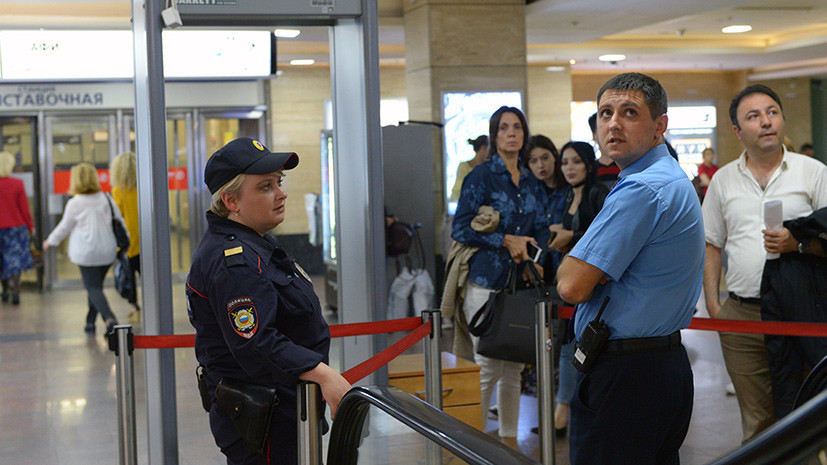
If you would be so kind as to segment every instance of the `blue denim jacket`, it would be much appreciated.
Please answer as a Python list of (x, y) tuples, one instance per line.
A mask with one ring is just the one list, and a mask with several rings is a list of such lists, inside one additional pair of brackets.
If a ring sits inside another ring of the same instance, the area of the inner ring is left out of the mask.
[[(514, 184), (501, 157), (495, 153), (490, 160), (475, 167), (464, 179), (456, 213), (452, 227), (452, 238), (458, 242), (481, 249), (469, 260), (469, 280), (481, 286), (491, 289), (500, 289), (505, 287), (508, 271), (513, 264), (507, 249), (502, 244), (506, 234), (534, 237), (538, 244), (546, 250), (549, 234), (548, 227), (551, 223), (552, 218), (547, 211), (547, 197), (540, 182), (525, 168), (521, 167), (519, 188)], [(493, 233), (481, 233), (471, 229), (471, 222), (477, 214), (479, 207), (485, 205), (491, 206), (500, 213), (500, 223)]]
[[(551, 189), (543, 183), (541, 184), (547, 197), (546, 203), (547, 209), (547, 215), (550, 219), (550, 224), (555, 224), (562, 223), (566, 208), (566, 200), (571, 187), (567, 186), (559, 189)], [(547, 276), (544, 277), (545, 281), (549, 283), (553, 282), (554, 276), (548, 273), (555, 273), (563, 257), (561, 252), (549, 250), (546, 259), (546, 264), (545, 269)]]

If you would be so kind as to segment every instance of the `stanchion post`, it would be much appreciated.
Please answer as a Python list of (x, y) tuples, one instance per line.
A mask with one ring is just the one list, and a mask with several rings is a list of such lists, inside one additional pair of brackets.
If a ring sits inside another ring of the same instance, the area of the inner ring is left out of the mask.
[[(441, 354), (440, 346), (441, 326), (441, 312), (437, 310), (427, 310), (422, 312), (422, 322), (431, 324), (431, 331), (428, 338), (424, 339), (424, 376), (426, 396), (426, 401), (438, 410), (443, 410)], [(441, 448), (435, 443), (431, 441), (426, 441), (426, 465), (438, 465), (442, 463)]]
[(555, 362), (552, 349), (554, 341), (553, 321), (557, 318), (557, 305), (545, 300), (538, 300), (535, 305), (536, 315), (536, 336), (537, 382), (538, 404), (540, 451), (540, 457), (542, 465), (551, 465), (556, 464), (554, 430), (554, 415), (555, 405), (553, 379), (555, 368)]
[(441, 326), (441, 312), (438, 310), (426, 310), (422, 312), (422, 322), (431, 324), (431, 332), (429, 336), (424, 342), (424, 360), (425, 364), (424, 375), (426, 397), (425, 401), (441, 411), (443, 407), (442, 396), (442, 377), (440, 344)]
[(137, 465), (136, 419), (135, 410), (134, 364), (133, 357), (134, 347), (132, 325), (116, 325), (113, 332), (108, 336), (109, 348), (116, 353), (116, 362), (117, 393), (118, 409), (119, 465)]
[(298, 411), (297, 419), (298, 437), (298, 465), (322, 465), (322, 445), (321, 414), (322, 403), (320, 386), (314, 382), (300, 381), (297, 387)]

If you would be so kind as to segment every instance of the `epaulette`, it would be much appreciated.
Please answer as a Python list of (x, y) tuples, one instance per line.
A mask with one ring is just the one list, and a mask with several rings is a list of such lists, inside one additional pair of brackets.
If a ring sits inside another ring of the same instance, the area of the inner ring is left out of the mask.
[(240, 245), (236, 245), (240, 243), (235, 241), (236, 237), (233, 233), (226, 237), (224, 254), (225, 258), (225, 266), (230, 267), (245, 265), (245, 261), (242, 253), (244, 248)]

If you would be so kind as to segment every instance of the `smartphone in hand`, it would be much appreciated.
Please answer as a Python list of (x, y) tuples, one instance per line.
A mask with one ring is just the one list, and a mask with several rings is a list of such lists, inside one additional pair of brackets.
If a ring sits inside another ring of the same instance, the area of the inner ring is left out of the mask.
[(535, 263), (539, 263), (542, 253), (542, 249), (534, 243), (528, 242), (527, 245), (527, 252), (530, 259)]

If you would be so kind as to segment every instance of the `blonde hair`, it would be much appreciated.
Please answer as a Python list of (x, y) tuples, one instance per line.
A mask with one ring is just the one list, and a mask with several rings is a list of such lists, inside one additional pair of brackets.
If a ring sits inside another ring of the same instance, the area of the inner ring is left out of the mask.
[(16, 164), (16, 160), (14, 156), (8, 152), (4, 151), (0, 153), (0, 178), (4, 178), (10, 176)]
[(136, 172), (137, 168), (135, 154), (131, 152), (126, 152), (117, 156), (112, 162), (110, 168), (110, 173), (112, 186), (127, 191), (136, 189), (137, 185), (137, 176)]
[(70, 186), (69, 194), (73, 195), (82, 194), (90, 194), (100, 192), (101, 189), (96, 169), (91, 163), (80, 163), (71, 167)]
[(222, 186), (212, 195), (212, 199), (210, 207), (210, 211), (219, 216), (226, 218), (229, 216), (230, 212), (223, 201), (221, 197), (223, 193), (227, 193), (238, 198), (242, 184), (246, 178), (246, 174), (240, 174)]

